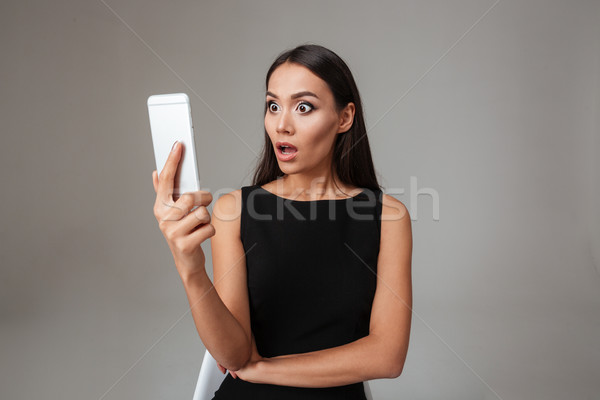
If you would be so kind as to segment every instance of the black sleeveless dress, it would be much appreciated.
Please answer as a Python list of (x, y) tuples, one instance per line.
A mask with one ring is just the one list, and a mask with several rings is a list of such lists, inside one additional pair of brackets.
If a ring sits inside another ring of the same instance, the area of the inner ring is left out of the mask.
[[(284, 199), (257, 185), (242, 187), (241, 239), (246, 253), (247, 277), (252, 330), (259, 354), (264, 357), (310, 352), (340, 346), (369, 335), (371, 309), (376, 287), (377, 260), (380, 242), (382, 190), (365, 189), (354, 197), (343, 199), (305, 201)], [(234, 379), (228, 372), (213, 399), (223, 400), (258, 399), (265, 400), (366, 399), (363, 382), (334, 387), (310, 388), (251, 383), (238, 378)]]

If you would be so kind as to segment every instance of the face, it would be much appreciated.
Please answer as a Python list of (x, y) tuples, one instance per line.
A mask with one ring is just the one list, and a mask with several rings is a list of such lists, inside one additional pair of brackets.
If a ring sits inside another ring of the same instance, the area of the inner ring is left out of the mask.
[[(286, 174), (305, 172), (325, 174), (329, 171), (333, 153), (333, 145), (337, 135), (347, 131), (351, 126), (354, 108), (352, 102), (344, 110), (337, 112), (333, 95), (326, 82), (313, 73), (307, 68), (298, 64), (288, 62), (281, 65), (270, 76), (266, 95), (267, 109), (265, 116), (265, 128), (278, 159), (280, 169)], [(278, 146), (281, 141), (294, 147), (282, 149)]]

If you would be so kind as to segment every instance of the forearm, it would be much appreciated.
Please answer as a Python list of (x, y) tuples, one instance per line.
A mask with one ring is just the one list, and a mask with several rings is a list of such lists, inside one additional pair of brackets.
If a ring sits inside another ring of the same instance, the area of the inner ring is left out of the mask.
[(301, 387), (327, 387), (340, 386), (374, 379), (389, 378), (395, 375), (385, 351), (378, 338), (373, 335), (369, 335), (356, 341), (337, 347), (306, 353), (267, 358), (259, 363), (258, 381), (255, 383), (262, 383)]
[(249, 358), (251, 349), (249, 339), (246, 335), (243, 328), (222, 301), (205, 271), (203, 271), (192, 276), (182, 277), (182, 281), (186, 292), (195, 324), (201, 340), (214, 359), (224, 367), (231, 370), (236, 370), (243, 366)]

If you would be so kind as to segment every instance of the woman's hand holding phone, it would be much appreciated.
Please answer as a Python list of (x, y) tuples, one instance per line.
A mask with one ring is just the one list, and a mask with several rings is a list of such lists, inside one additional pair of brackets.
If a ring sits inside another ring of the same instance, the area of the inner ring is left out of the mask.
[(175, 201), (173, 197), (174, 187), (174, 178), (182, 153), (182, 143), (176, 142), (171, 151), (159, 177), (156, 170), (152, 172), (154, 189), (157, 195), (154, 207), (154, 214), (173, 255), (177, 269), (182, 279), (186, 279), (198, 273), (205, 272), (205, 256), (200, 244), (215, 234), (215, 229), (211, 223), (211, 217), (206, 207), (212, 202), (212, 196), (210, 192), (204, 191), (185, 192)]

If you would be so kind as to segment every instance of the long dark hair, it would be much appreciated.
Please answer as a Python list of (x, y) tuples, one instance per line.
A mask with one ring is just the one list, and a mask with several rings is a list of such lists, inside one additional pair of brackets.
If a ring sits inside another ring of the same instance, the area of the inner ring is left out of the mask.
[[(268, 70), (266, 77), (266, 91), (271, 76), (275, 69), (286, 62), (296, 63), (307, 68), (327, 83), (333, 94), (338, 112), (351, 102), (355, 104), (355, 112), (352, 126), (347, 132), (338, 134), (335, 141), (331, 172), (335, 171), (338, 177), (343, 183), (353, 185), (361, 188), (380, 189), (376, 176), (367, 135), (359, 92), (350, 70), (344, 61), (332, 51), (322, 46), (313, 44), (305, 44), (284, 52), (279, 55)], [(254, 171), (253, 185), (263, 185), (272, 181), (283, 175), (278, 163), (269, 137), (265, 129), (265, 140), (261, 156)], [(265, 104), (265, 115), (268, 108)]]

